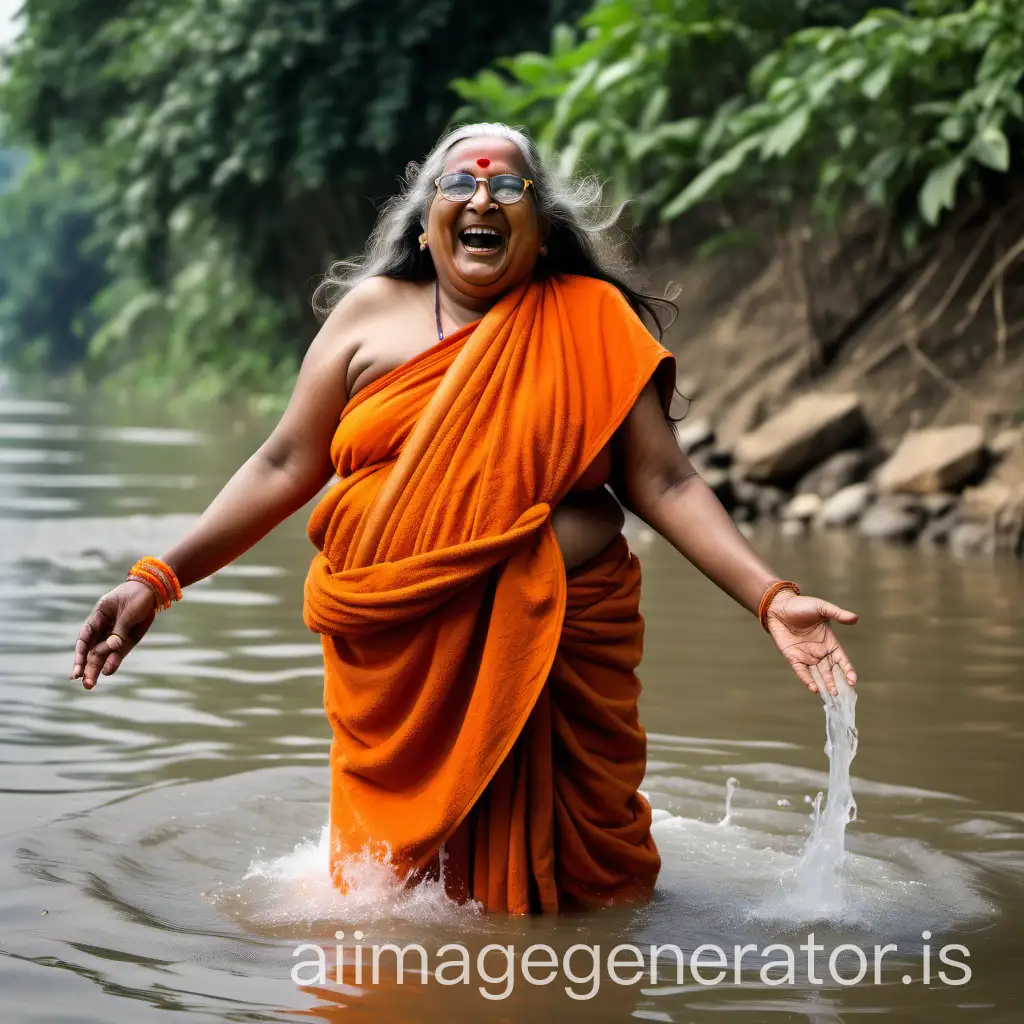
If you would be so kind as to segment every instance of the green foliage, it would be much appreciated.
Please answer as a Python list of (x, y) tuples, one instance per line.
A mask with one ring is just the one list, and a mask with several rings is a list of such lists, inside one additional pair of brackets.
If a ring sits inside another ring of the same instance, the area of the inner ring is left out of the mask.
[(214, 239), (193, 240), (187, 255), (166, 286), (157, 290), (131, 274), (122, 274), (96, 299), (95, 308), (102, 325), (90, 339), (82, 372), (90, 382), (101, 382), (110, 391), (129, 386), (137, 393), (163, 396), (171, 392), (185, 397), (188, 401), (226, 399), (245, 403), (250, 397), (285, 392), (293, 382), (299, 364), (291, 328), (298, 318), (296, 309), (259, 292), (225, 246)]
[(913, 15), (887, 10), (873, 11), (851, 28), (809, 29), (794, 35), (785, 46), (765, 58), (751, 75), (756, 99), (729, 112), (717, 136), (703, 139), (704, 169), (667, 203), (661, 214), (668, 220), (711, 198), (742, 192), (785, 207), (809, 198), (818, 214), (833, 223), (856, 201), (864, 200), (897, 212), (905, 243), (913, 246), (922, 228), (930, 228), (966, 194), (980, 191), (992, 173), (1010, 170), (1011, 140), (1019, 143), (1024, 133), (1024, 100), (1019, 87), (1024, 70), (1024, 0), (982, 0), (969, 6), (921, 2)]
[[(4, 148), (0, 145), (0, 196), (12, 191), (19, 182), (22, 173), (27, 165), (29, 157), (26, 151), (16, 148)], [(0, 141), (2, 141), (2, 127), (0, 127)]]
[(633, 199), (633, 221), (672, 220), (710, 199), (784, 212), (809, 200), (816, 214), (834, 225), (855, 202), (864, 201), (893, 210), (905, 243), (911, 246), (966, 194), (982, 189), (991, 175), (1007, 173), (1024, 114), (1020, 85), (1024, 65), (1024, 0), (979, 0), (975, 3), (929, 0), (869, 9), (867, 5), (696, 0), (600, 0), (576, 30), (557, 28), (548, 53), (523, 53), (453, 85), (467, 103), (462, 113), (524, 123), (534, 131), (542, 150), (567, 172), (588, 168), (611, 180), (622, 198)]
[(745, 95), (747, 76), (759, 60), (805, 24), (853, 21), (867, 6), (856, 2), (841, 3), (717, 0), (600, 0), (574, 30), (561, 25), (554, 31), (548, 54), (529, 52), (495, 62), (496, 66), (452, 85), (465, 102), (459, 117), (489, 118), (527, 125), (541, 149), (565, 174), (586, 168), (610, 179), (620, 198), (630, 198), (633, 219), (640, 223), (653, 219), (689, 176), (697, 172), (709, 143), (723, 132), (726, 122)]
[(105, 183), (103, 205), (118, 252), (129, 256), (151, 283), (160, 287), (175, 270), (169, 228), (174, 217), (186, 215), (223, 237), (259, 287), (282, 299), (305, 292), (330, 255), (359, 248), (375, 212), (367, 197), (390, 193), (395, 175), (432, 145), (453, 109), (447, 80), (544, 39), (556, 20), (581, 9), (580, 0), (522, 0), (511, 18), (504, 9), (470, 0), (220, 0), (200, 4), (185, 0), (33, 0), (27, 7), (27, 28), (15, 45), (2, 98), (20, 126), (40, 143), (71, 133), (97, 149)]
[[(80, 316), (71, 335), (43, 317), (13, 325), (8, 351), (85, 355), (84, 373), (92, 382), (102, 376), (154, 390), (181, 385), (210, 396), (286, 385), (314, 324), (305, 301), (330, 259), (360, 249), (376, 213), (373, 197), (391, 193), (397, 173), (434, 143), (458, 101), (446, 88), (451, 76), (470, 73), (497, 56), (540, 44), (558, 19), (580, 13), (587, 0), (522, 0), (514, 12), (469, 0), (214, 0), (27, 0), (25, 31), (16, 39), (0, 82), (0, 106), (33, 144), (87, 153), (91, 171), (87, 207), (97, 213), (93, 237), (104, 240), (117, 281), (95, 298), (95, 316)], [(37, 267), (22, 277), (19, 294), (43, 310), (63, 287)], [(74, 246), (80, 249), (90, 229), (83, 219)]]
[(96, 215), (88, 180), (77, 160), (53, 156), (28, 163), (14, 185), (13, 165), (27, 163), (27, 154), (8, 154), (4, 162), (11, 170), (7, 191), (0, 190), (0, 359), (22, 369), (60, 368), (80, 360), (97, 319), (91, 309), (92, 300), (107, 282), (104, 250), (92, 241)]

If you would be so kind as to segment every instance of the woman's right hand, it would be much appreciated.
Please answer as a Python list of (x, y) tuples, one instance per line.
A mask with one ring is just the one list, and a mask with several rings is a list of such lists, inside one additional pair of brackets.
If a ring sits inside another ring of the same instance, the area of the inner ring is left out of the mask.
[(106, 594), (99, 600), (79, 633), (75, 647), (74, 664), (70, 679), (82, 676), (85, 690), (94, 689), (100, 673), (111, 675), (148, 630), (156, 615), (158, 600), (156, 594), (146, 584), (135, 581), (126, 581)]

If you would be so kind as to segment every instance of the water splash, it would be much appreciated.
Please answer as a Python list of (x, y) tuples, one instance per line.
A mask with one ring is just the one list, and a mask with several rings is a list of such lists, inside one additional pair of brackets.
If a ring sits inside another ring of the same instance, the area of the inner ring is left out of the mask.
[(732, 800), (734, 792), (739, 785), (739, 781), (734, 777), (729, 777), (726, 781), (725, 812), (723, 818), (717, 823), (721, 826), (727, 826), (731, 824), (732, 810)]
[(324, 826), (319, 837), (299, 843), (290, 853), (266, 860), (258, 856), (252, 861), (241, 883), (207, 896), (224, 911), (250, 926), (272, 932), (297, 926), (330, 935), (338, 925), (356, 921), (361, 926), (383, 921), (407, 921), (437, 925), (463, 922), (479, 915), (481, 909), (477, 903), (456, 904), (446, 895), (443, 878), (407, 886), (379, 856), (364, 854), (345, 859), (344, 872), (348, 892), (342, 893), (333, 884), (329, 864), (329, 826)]
[(770, 916), (799, 914), (808, 918), (839, 919), (844, 913), (843, 869), (846, 858), (845, 835), (847, 825), (856, 819), (857, 809), (851, 786), (850, 767), (857, 750), (858, 740), (855, 716), (856, 694), (837, 665), (833, 670), (837, 696), (830, 693), (817, 669), (811, 669), (824, 703), (826, 731), (825, 753), (829, 761), (829, 773), (827, 798), (820, 792), (816, 794), (813, 803), (811, 832), (797, 864), (782, 875), (778, 892), (761, 911), (768, 910)]

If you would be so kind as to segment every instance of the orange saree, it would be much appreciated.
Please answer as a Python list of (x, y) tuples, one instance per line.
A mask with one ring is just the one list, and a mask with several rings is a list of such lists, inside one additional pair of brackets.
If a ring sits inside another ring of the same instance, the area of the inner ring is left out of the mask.
[(490, 910), (522, 914), (643, 899), (651, 891), (661, 863), (650, 835), (651, 810), (638, 791), (646, 766), (646, 740), (637, 715), (643, 624), (639, 610), (639, 566), (622, 538), (567, 577), (551, 524), (551, 511), (609, 439), (657, 368), (671, 369), (672, 355), (652, 338), (616, 288), (591, 278), (564, 276), (523, 287), (503, 297), (485, 316), (359, 391), (343, 412), (330, 452), (340, 478), (320, 501), (309, 522), (309, 536), (318, 549), (305, 583), (304, 620), (323, 637), (326, 710), (331, 726), (331, 867), (335, 884), (344, 889), (345, 858), (370, 851), (411, 881), (440, 868), (452, 898), (477, 900)]

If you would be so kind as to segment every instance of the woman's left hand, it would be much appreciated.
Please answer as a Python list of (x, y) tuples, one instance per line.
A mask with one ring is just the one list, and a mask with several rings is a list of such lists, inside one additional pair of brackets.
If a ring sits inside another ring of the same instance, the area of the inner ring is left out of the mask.
[(815, 665), (832, 695), (837, 695), (832, 666), (838, 665), (851, 685), (856, 685), (856, 673), (832, 629), (830, 622), (852, 625), (858, 621), (858, 615), (815, 597), (797, 595), (791, 591), (783, 591), (771, 602), (767, 614), (767, 624), (771, 637), (798, 677), (811, 692), (817, 693), (819, 688), (810, 672)]

